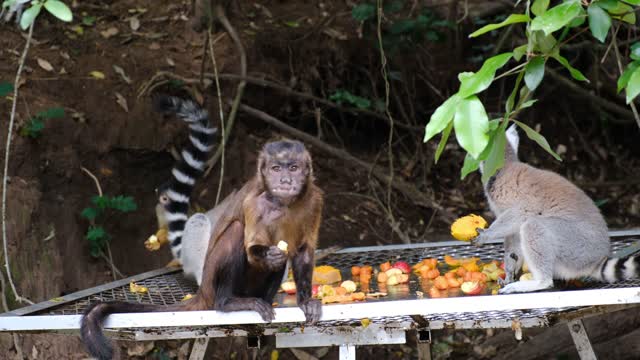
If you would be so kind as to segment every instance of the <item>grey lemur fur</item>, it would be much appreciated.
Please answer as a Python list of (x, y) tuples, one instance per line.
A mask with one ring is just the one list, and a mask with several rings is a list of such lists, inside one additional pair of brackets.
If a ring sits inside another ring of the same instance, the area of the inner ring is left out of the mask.
[[(553, 172), (536, 168), (519, 161), (517, 155), (519, 137), (514, 124), (506, 132), (505, 165), (483, 185), (491, 209), (496, 216), (496, 220), (473, 241), (479, 246), (490, 239), (505, 238), (505, 254), (504, 258), (506, 275), (501, 293), (524, 292), (546, 289), (552, 287), (554, 279), (574, 279), (584, 277), (611, 282), (638, 277), (640, 269), (640, 257), (611, 258), (610, 242), (606, 223), (601, 213), (592, 200), (581, 190), (565, 178)], [(525, 261), (534, 277), (529, 281), (513, 281)]]

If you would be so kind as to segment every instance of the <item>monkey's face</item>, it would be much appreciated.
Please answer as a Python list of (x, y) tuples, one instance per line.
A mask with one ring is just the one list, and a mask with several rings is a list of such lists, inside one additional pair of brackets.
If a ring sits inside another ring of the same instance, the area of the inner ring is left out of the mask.
[(287, 154), (287, 156), (281, 157), (276, 156), (268, 160), (264, 165), (262, 173), (265, 186), (269, 194), (277, 198), (285, 204), (289, 204), (304, 192), (308, 179), (309, 173), (309, 169), (307, 165), (301, 157), (293, 156), (289, 156), (292, 154)]

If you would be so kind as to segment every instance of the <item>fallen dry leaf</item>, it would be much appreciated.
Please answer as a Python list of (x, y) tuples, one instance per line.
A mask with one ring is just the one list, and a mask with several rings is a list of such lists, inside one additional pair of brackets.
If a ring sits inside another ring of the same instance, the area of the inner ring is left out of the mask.
[(103, 80), (101, 79), (105, 79), (105, 74), (99, 71), (92, 71), (88, 74), (96, 79)]
[(101, 32), (100, 31), (101, 36), (106, 39), (107, 39), (118, 34), (119, 33), (119, 29), (115, 27), (111, 27)]
[(137, 31), (140, 27), (140, 20), (136, 17), (134, 16), (129, 19), (129, 23), (130, 27), (133, 31)]
[(149, 46), (149, 49), (152, 50), (159, 50), (160, 48), (160, 44), (156, 42), (152, 42)]
[(116, 100), (117, 103), (123, 108), (125, 112), (129, 112), (127, 101), (119, 92), (115, 92)]
[(127, 84), (131, 84), (132, 82), (131, 78), (127, 76), (123, 68), (122, 68), (117, 65), (113, 65), (113, 68), (116, 73), (121, 76), (121, 77)]
[(50, 72), (53, 71), (53, 67), (47, 60), (37, 57), (36, 60), (39, 66), (43, 69)]

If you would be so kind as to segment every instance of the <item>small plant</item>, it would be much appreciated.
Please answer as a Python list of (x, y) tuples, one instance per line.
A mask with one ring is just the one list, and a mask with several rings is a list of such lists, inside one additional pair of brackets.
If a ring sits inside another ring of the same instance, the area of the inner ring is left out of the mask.
[(63, 108), (51, 108), (37, 114), (33, 117), (28, 120), (26, 124), (22, 127), (20, 131), (20, 135), (25, 137), (38, 138), (44, 128), (44, 120), (49, 119), (62, 118), (65, 114)]
[(92, 198), (92, 206), (86, 208), (81, 212), (81, 216), (89, 221), (91, 224), (85, 236), (89, 243), (90, 255), (97, 258), (103, 255), (111, 236), (106, 231), (103, 226), (97, 225), (97, 219), (109, 210), (114, 210), (120, 212), (126, 213), (137, 210), (137, 206), (132, 197), (120, 195), (115, 197), (105, 196), (96, 196)]
[[(23, 12), (20, 18), (20, 25), (23, 30), (29, 28), (41, 11), (43, 7), (51, 14), (62, 21), (68, 22), (72, 21), (73, 17), (72, 13), (68, 6), (59, 0), (33, 0), (30, 4), (31, 6)], [(19, 15), (24, 3), (29, 2), (24, 0), (5, 0), (2, 5), (3, 9), (7, 8), (15, 10)]]
[(367, 99), (353, 94), (346, 90), (341, 89), (336, 91), (335, 93), (330, 96), (330, 100), (334, 101), (339, 104), (347, 103), (360, 109), (369, 109), (371, 106), (371, 101)]
[(14, 90), (13, 85), (7, 82), (0, 82), (0, 97), (4, 97), (8, 95)]

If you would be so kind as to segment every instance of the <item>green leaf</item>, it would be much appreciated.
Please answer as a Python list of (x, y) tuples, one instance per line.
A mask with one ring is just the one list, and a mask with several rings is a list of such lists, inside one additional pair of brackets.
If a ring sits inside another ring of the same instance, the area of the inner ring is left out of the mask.
[(58, 0), (47, 0), (44, 2), (44, 6), (47, 10), (50, 13), (59, 19), (65, 22), (71, 22), (73, 18), (72, 13), (68, 6), (62, 2)]
[(577, 80), (581, 81), (585, 81), (588, 83), (589, 81), (581, 72), (570, 65), (567, 59), (562, 56), (558, 54), (551, 56), (555, 59), (567, 69), (568, 69), (572, 77)]
[(574, 18), (580, 14), (582, 7), (580, 2), (572, 0), (560, 4), (546, 11), (544, 14), (533, 19), (530, 27), (532, 31), (542, 30), (547, 35), (556, 31), (569, 24)]
[(561, 157), (556, 153), (552, 150), (549, 144), (545, 138), (539, 133), (534, 130), (525, 124), (521, 122), (514, 120), (517, 125), (524, 130), (526, 134), (530, 139), (534, 141), (550, 154), (558, 160), (562, 161)]
[(552, 34), (546, 35), (541, 31), (534, 31), (532, 37), (534, 48), (545, 54), (553, 55), (552, 52), (557, 54), (558, 50), (556, 47), (557, 41)]
[(436, 150), (435, 156), (434, 157), (435, 163), (437, 163), (445, 147), (453, 127), (453, 121), (450, 121), (447, 126), (442, 133), (442, 136), (440, 141)]
[(512, 57), (513, 53), (509, 52), (494, 56), (486, 60), (480, 70), (471, 76), (463, 79), (458, 93), (461, 98), (466, 98), (482, 91), (489, 87), (495, 76), (495, 72), (509, 61)]
[(290, 21), (286, 21), (282, 23), (287, 26), (292, 28), (296, 28), (300, 26), (300, 25), (297, 21), (293, 21), (294, 20)]
[(518, 63), (522, 57), (526, 54), (528, 46), (527, 44), (516, 47), (513, 51), (513, 57)]
[(426, 126), (425, 131), (425, 135), (423, 141), (425, 143), (434, 136), (444, 130), (453, 119), (457, 106), (461, 99), (458, 94), (454, 94), (436, 109), (432, 115), (429, 122)]
[(466, 154), (463, 165), (461, 171), (461, 180), (464, 180), (466, 176), (472, 172), (476, 171), (479, 167), (480, 161), (476, 159), (472, 158), (474, 157), (469, 154)]
[(506, 103), (505, 106), (505, 120), (507, 120), (513, 109), (513, 108), (515, 101), (516, 96), (522, 80), (524, 76), (524, 72), (519, 72), (517, 79), (516, 77), (516, 82), (512, 91), (508, 98)]
[(40, 136), (42, 131), (44, 128), (44, 123), (41, 119), (37, 117), (33, 117), (22, 127), (19, 134), (26, 137), (37, 138)]
[(462, 72), (458, 74), (458, 79), (461, 84), (464, 80), (469, 78), (475, 74), (474, 72)]
[(477, 159), (480, 154), (486, 147), (489, 139), (487, 132), (489, 127), (487, 114), (481, 101), (475, 95), (468, 98), (461, 100), (456, 109), (454, 120), (454, 126), (457, 140), (461, 147)]
[(533, 99), (525, 102), (520, 106), (520, 109), (523, 109), (531, 107), (533, 104), (537, 102), (537, 99)]
[(617, 0), (598, 0), (593, 3), (607, 11), (614, 10), (618, 7), (619, 1)]
[(632, 44), (630, 48), (631, 51), (630, 56), (633, 60), (640, 60), (640, 42), (635, 42), (637, 43)]
[(353, 94), (346, 90), (339, 90), (332, 94), (329, 99), (339, 104), (347, 103), (361, 109), (367, 109), (371, 107), (371, 101), (367, 99)]
[(545, 68), (545, 61), (544, 57), (540, 56), (536, 56), (529, 61), (525, 67), (525, 73), (524, 78), (526, 86), (532, 91), (536, 89), (542, 80), (544, 76)]
[(109, 235), (102, 227), (98, 226), (91, 226), (88, 231), (85, 237), (89, 242), (89, 248), (91, 256), (98, 258), (103, 253), (109, 239)]
[(628, 83), (631, 76), (635, 70), (636, 69), (640, 66), (640, 62), (636, 61), (630, 63), (619, 78), (617, 82), (617, 91), (618, 93), (627, 86)]
[(113, 209), (118, 210), (124, 212), (130, 212), (136, 210), (137, 206), (135, 202), (131, 196), (126, 196), (120, 195), (110, 199), (109, 206)]
[(374, 18), (376, 13), (376, 7), (371, 4), (364, 3), (359, 5), (358, 5), (352, 9), (352, 16), (355, 20), (360, 21), (365, 21)]
[(20, 20), (20, 25), (23, 30), (24, 30), (28, 29), (35, 20), (38, 15), (41, 11), (42, 5), (41, 3), (35, 3), (37, 4), (33, 5), (28, 9), (24, 11)]
[(108, 197), (106, 196), (95, 196), (92, 198), (92, 202), (96, 207), (97, 205), (98, 209), (102, 210), (106, 209), (109, 205), (110, 202)]
[(628, 83), (626, 87), (626, 104), (630, 104), (633, 100), (640, 92), (640, 68), (636, 68), (631, 75), (629, 79)]
[(53, 107), (41, 112), (36, 115), (41, 118), (48, 119), (62, 118), (66, 115), (65, 114), (64, 108), (58, 107)]
[(85, 218), (91, 221), (92, 220), (94, 220), (100, 213), (100, 211), (92, 207), (86, 207), (81, 213), (81, 217)]
[(620, 20), (631, 24), (635, 24), (636, 20), (634, 9), (630, 6), (619, 1), (617, 1), (614, 7), (610, 6), (606, 7), (599, 2), (599, 5), (609, 12), (612, 16), (612, 18)]
[(482, 178), (482, 182), (486, 183), (499, 169), (503, 167), (505, 158), (505, 150), (506, 140), (505, 129), (501, 126), (494, 132), (492, 140), (489, 145), (490, 149), (488, 156), (483, 165)]
[(551, 0), (535, 0), (531, 6), (531, 11), (534, 15), (539, 16), (543, 15), (546, 11), (548, 8), (550, 1)]
[(86, 26), (93, 26), (97, 20), (96, 17), (92, 16), (84, 16), (82, 19), (82, 24)]
[(403, 6), (403, 2), (401, 1), (392, 1), (388, 3), (386, 1), (383, 6), (383, 10), (386, 14), (398, 12), (398, 11), (402, 10)]
[(11, 93), (14, 89), (12, 84), (8, 82), (0, 82), (0, 97), (4, 97)]
[(592, 4), (592, 5), (588, 7), (587, 14), (588, 12), (589, 25), (592, 35), (603, 44), (605, 40), (612, 23), (609, 14), (600, 7)]
[(527, 22), (531, 20), (528, 15), (522, 14), (511, 14), (503, 21), (499, 23), (495, 24), (490, 24), (483, 27), (470, 34), (469, 37), (471, 38), (479, 36), (491, 31), (511, 24)]

